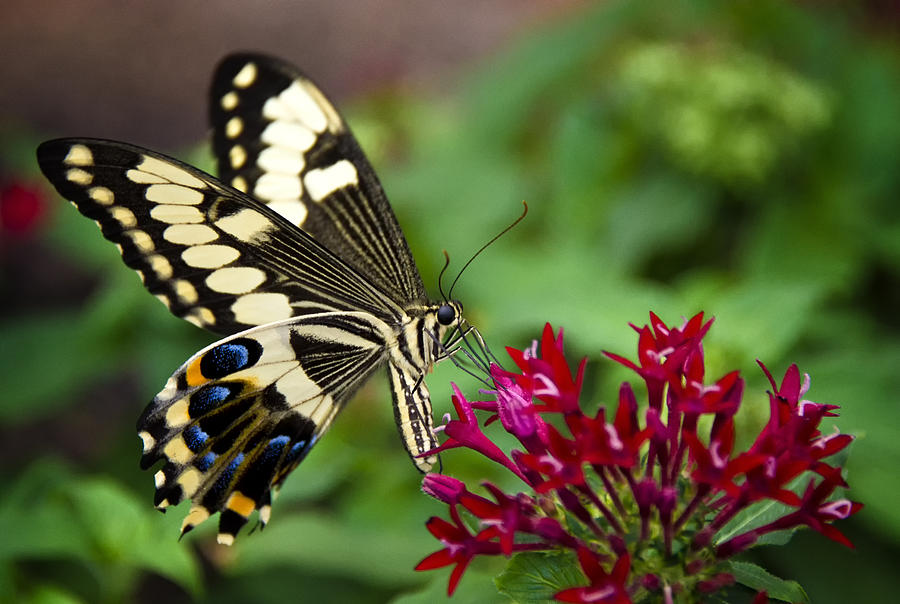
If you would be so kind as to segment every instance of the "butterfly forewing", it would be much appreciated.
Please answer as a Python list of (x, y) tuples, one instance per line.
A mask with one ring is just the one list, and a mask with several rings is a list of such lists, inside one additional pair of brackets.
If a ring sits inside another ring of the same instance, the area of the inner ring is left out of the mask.
[(293, 66), (277, 59), (255, 54), (231, 55), (218, 66), (211, 86), (210, 117), (214, 133), (214, 149), (221, 179), (263, 201), (309, 233), (336, 254), (366, 275), (369, 280), (398, 301), (425, 301), (425, 290), (404, 237), (377, 177), (342, 118), (314, 83)]
[(174, 314), (217, 333), (230, 334), (246, 328), (304, 314), (333, 310), (365, 310), (384, 318), (399, 316), (401, 308), (313, 239), (258, 202), (209, 175), (166, 156), (123, 143), (89, 139), (62, 139), (43, 143), (38, 150), (38, 161), (49, 181), (86, 216), (97, 221), (105, 237), (119, 245), (125, 263), (139, 272), (146, 287), (170, 308)]
[(139, 419), (138, 430), (144, 445), (143, 468), (164, 462), (156, 477), (155, 504), (162, 509), (188, 498), (193, 503), (182, 528), (185, 533), (216, 512), (221, 512), (219, 541), (228, 544), (255, 509), (263, 524), (268, 520), (273, 488), (300, 462), (355, 391), (377, 369), (387, 365), (401, 440), (418, 468), (427, 472), (438, 459), (425, 453), (436, 448), (429, 392), (423, 378), (441, 354), (440, 342), (460, 309), (456, 302), (437, 304), (428, 300), (407, 244), (375, 175), (343, 120), (314, 84), (293, 67), (273, 58), (243, 54), (226, 58), (217, 69), (211, 89), (211, 117), (221, 180), (166, 156), (128, 144), (95, 139), (60, 139), (43, 143), (37, 151), (41, 169), (58, 191), (100, 227), (104, 236), (118, 245), (125, 264), (138, 271), (146, 287), (178, 316), (227, 337), (193, 356), (175, 373)]

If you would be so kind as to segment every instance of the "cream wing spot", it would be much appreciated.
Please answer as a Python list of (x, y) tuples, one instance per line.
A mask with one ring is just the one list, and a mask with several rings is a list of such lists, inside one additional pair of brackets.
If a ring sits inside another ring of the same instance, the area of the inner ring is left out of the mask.
[(217, 543), (221, 545), (228, 546), (233, 545), (234, 540), (234, 536), (230, 534), (223, 533), (219, 533), (217, 536)]
[(290, 121), (295, 119), (295, 117), (287, 106), (282, 103), (278, 97), (271, 97), (263, 104), (262, 113), (263, 117), (271, 121), (275, 121), (279, 120), (284, 121)]
[(226, 121), (225, 129), (225, 133), (228, 138), (235, 138), (239, 136), (243, 130), (244, 125), (242, 120), (239, 116), (235, 116)]
[(171, 308), (171, 303), (169, 297), (163, 294), (158, 294), (154, 296), (168, 308)]
[(253, 242), (275, 226), (267, 218), (257, 211), (248, 208), (244, 208), (238, 212), (220, 219), (215, 222), (215, 226), (230, 235), (244, 242)]
[(277, 172), (294, 175), (299, 174), (305, 166), (305, 158), (303, 154), (294, 150), (281, 147), (266, 147), (259, 155), (257, 159), (257, 163), (265, 172)]
[(320, 133), (324, 131), (328, 125), (327, 119), (321, 108), (313, 97), (311, 97), (299, 81), (295, 81), (279, 95), (279, 100), (303, 123), (315, 132)]
[(167, 259), (163, 256), (159, 254), (156, 254), (149, 256), (147, 260), (158, 279), (163, 280), (167, 280), (171, 278), (173, 274), (173, 268)]
[(301, 81), (300, 83), (312, 99), (313, 99), (324, 114), (330, 131), (336, 134), (341, 132), (345, 129), (342, 119), (335, 108), (318, 88), (309, 81)]
[(266, 278), (265, 272), (258, 268), (254, 267), (230, 267), (218, 269), (206, 277), (205, 283), (208, 287), (216, 292), (228, 294), (242, 294), (247, 293), (256, 288), (264, 282)]
[(207, 307), (198, 307), (194, 309), (187, 315), (183, 317), (186, 320), (199, 327), (204, 328), (215, 324), (215, 315)]
[(239, 96), (235, 91), (231, 91), (222, 96), (220, 103), (222, 108), (227, 111), (231, 111), (237, 107), (239, 103)]
[(279, 120), (270, 123), (263, 131), (261, 135), (261, 141), (272, 146), (279, 146), (304, 152), (311, 148), (315, 142), (317, 138), (314, 132), (300, 124)]
[(155, 184), (149, 186), (145, 192), (145, 196), (147, 200), (158, 203), (189, 205), (195, 205), (201, 203), (205, 197), (201, 191), (191, 188), (175, 184)]
[(218, 268), (226, 265), (234, 261), (240, 256), (240, 252), (236, 249), (230, 246), (213, 244), (215, 245), (199, 245), (187, 248), (182, 252), (181, 256), (183, 261), (190, 266), (198, 268)]
[(164, 472), (161, 469), (154, 474), (154, 483), (156, 488), (158, 489), (165, 485), (166, 480)]
[(202, 481), (202, 475), (196, 468), (188, 468), (179, 476), (176, 482), (182, 487), (183, 494), (185, 498), (191, 498), (197, 491)]
[(126, 172), (126, 177), (131, 181), (137, 184), (158, 184), (167, 183), (167, 180), (158, 175), (135, 169), (131, 169)]
[(246, 88), (252, 84), (256, 80), (258, 73), (258, 69), (254, 62), (249, 62), (236, 74), (232, 81), (235, 86), (239, 88)]
[(271, 515), (271, 505), (265, 505), (259, 508), (259, 516), (260, 522), (264, 525), (268, 523), (270, 519)]
[(79, 185), (86, 186), (90, 184), (93, 180), (93, 174), (79, 168), (72, 168), (66, 171), (66, 177), (69, 181)]
[(130, 228), (137, 225), (137, 219), (133, 212), (128, 208), (120, 206), (110, 208), (110, 215), (124, 228)]
[(237, 176), (232, 179), (232, 184), (231, 182), (232, 187), (242, 192), (247, 193), (248, 185), (246, 179), (241, 176)]
[(170, 399), (177, 393), (178, 389), (178, 382), (177, 377), (173, 376), (168, 379), (162, 391), (158, 392), (157, 398), (162, 399)]
[(205, 186), (204, 181), (194, 176), (180, 167), (164, 161), (148, 156), (144, 156), (141, 161), (136, 167), (139, 171), (151, 173), (161, 177), (168, 182), (195, 188), (201, 188)]
[(179, 224), (198, 223), (203, 222), (204, 216), (196, 207), (179, 205), (157, 205), (151, 209), (150, 216), (156, 220), (162, 222), (169, 224)]
[(229, 151), (229, 158), (232, 168), (237, 169), (241, 168), (245, 163), (247, 159), (247, 154), (244, 148), (240, 145), (234, 145)]
[(358, 177), (356, 169), (350, 161), (343, 159), (325, 168), (311, 170), (304, 176), (304, 184), (311, 198), (316, 202), (321, 201), (333, 192), (345, 187), (358, 184)]
[(65, 164), (73, 166), (88, 166), (93, 164), (93, 156), (91, 151), (87, 146), (80, 144), (72, 145), (63, 161)]
[(181, 437), (178, 437), (173, 439), (164, 447), (163, 452), (170, 460), (180, 464), (188, 463), (193, 457), (193, 453), (188, 448)]
[(176, 294), (181, 302), (188, 305), (191, 305), (197, 302), (198, 298), (198, 294), (196, 289), (189, 281), (181, 279), (176, 281), (173, 285)]
[(177, 428), (187, 424), (190, 420), (188, 410), (189, 406), (189, 402), (187, 398), (183, 398), (173, 404), (167, 409), (165, 417), (167, 427), (172, 428)]
[(102, 205), (111, 205), (114, 201), (114, 195), (112, 191), (106, 187), (100, 186), (96, 186), (88, 189), (88, 194), (93, 200)]
[(147, 253), (151, 252), (156, 248), (151, 237), (145, 232), (141, 230), (133, 229), (135, 230), (130, 230), (125, 233), (132, 241), (136, 248), (143, 253)]
[(146, 431), (142, 431), (138, 432), (143, 444), (143, 452), (145, 453), (153, 449), (156, 443), (156, 441), (150, 433)]
[(290, 222), (298, 226), (302, 226), (307, 216), (308, 211), (305, 205), (298, 200), (275, 200), (267, 204), (269, 208), (276, 212), (285, 218)]
[(216, 240), (218, 236), (214, 229), (204, 224), (176, 224), (166, 228), (163, 232), (163, 238), (171, 243), (183, 245), (198, 245), (207, 243)]
[(210, 516), (210, 512), (203, 506), (194, 506), (190, 508), (189, 512), (184, 519), (181, 527), (182, 533), (187, 528), (196, 526), (204, 522)]
[(270, 172), (262, 174), (255, 184), (254, 191), (254, 195), (265, 200), (288, 199), (298, 199), (302, 194), (302, 185), (298, 176)]
[(294, 314), (289, 299), (286, 295), (277, 293), (250, 293), (240, 297), (231, 305), (231, 310), (238, 322), (248, 325), (260, 325), (289, 318)]

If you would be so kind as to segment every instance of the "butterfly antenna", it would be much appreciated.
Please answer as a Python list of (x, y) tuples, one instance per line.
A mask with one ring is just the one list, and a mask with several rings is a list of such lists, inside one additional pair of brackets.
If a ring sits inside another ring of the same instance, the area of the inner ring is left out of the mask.
[(450, 263), (450, 258), (448, 252), (445, 250), (443, 250), (443, 254), (445, 258), (445, 262), (439, 274), (438, 284), (439, 286), (439, 291), (441, 294), (443, 300), (449, 300), (448, 296), (444, 292), (442, 284), (443, 277)]
[(478, 250), (463, 266), (452, 283), (447, 297), (452, 296), (452, 292), (456, 284), (463, 273), (468, 267), (480, 254), (497, 240), (516, 226), (524, 219), (528, 212), (528, 203), (523, 200), (523, 204), (524, 208), (522, 214), (514, 221), (493, 237)]

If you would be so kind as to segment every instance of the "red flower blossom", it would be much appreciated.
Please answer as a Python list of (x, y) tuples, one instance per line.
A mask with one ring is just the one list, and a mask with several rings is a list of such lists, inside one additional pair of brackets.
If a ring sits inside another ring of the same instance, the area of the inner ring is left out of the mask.
[(631, 604), (631, 600), (624, 587), (628, 575), (630, 571), (630, 557), (627, 553), (621, 556), (615, 564), (611, 573), (607, 573), (596, 554), (584, 547), (579, 547), (577, 553), (580, 566), (590, 582), (589, 586), (569, 588), (558, 593), (554, 596), (558, 601), (582, 603)]
[(4, 231), (16, 236), (25, 236), (32, 233), (45, 216), (47, 209), (46, 198), (42, 189), (34, 185), (17, 182), (13, 182), (0, 189), (0, 232)]
[[(585, 361), (573, 371), (563, 355), (563, 338), (546, 325), (539, 344), (521, 350), (507, 349), (519, 371), (489, 367), (494, 390), (483, 391), (491, 399), (469, 402), (454, 384), (453, 402), (459, 417), (445, 425), (446, 442), (434, 452), (463, 447), (474, 450), (509, 470), (525, 483), (529, 492), (507, 493), (491, 483), (483, 483), (491, 498), (472, 493), (462, 482), (446, 476), (426, 475), (422, 490), (450, 506), (452, 523), (433, 517), (426, 527), (445, 546), (417, 565), (418, 571), (454, 564), (448, 589), (452, 593), (469, 561), (476, 555), (505, 555), (537, 549), (574, 550), (587, 584), (560, 590), (555, 596), (560, 601), (625, 603), (654, 593), (670, 600), (678, 592), (713, 593), (734, 582), (725, 560), (754, 544), (762, 534), (806, 525), (849, 547), (849, 540), (831, 524), (857, 513), (862, 504), (832, 497), (836, 489), (845, 487), (839, 467), (828, 465), (827, 458), (844, 449), (853, 437), (836, 433), (825, 436), (818, 430), (822, 418), (835, 416), (836, 407), (804, 400), (810, 381), (792, 364), (778, 387), (765, 365), (759, 364), (772, 385), (769, 421), (748, 450), (735, 452), (735, 418), (744, 390), (744, 381), (736, 371), (710, 381), (706, 375), (702, 340), (712, 324), (700, 313), (679, 327), (669, 327), (651, 312), (651, 325), (638, 328), (638, 363), (612, 353), (604, 354), (636, 372), (647, 386), (648, 400), (642, 413), (631, 385), (622, 384), (614, 414), (601, 407), (591, 416), (580, 407)], [(747, 526), (724, 542), (715, 541), (720, 530), (741, 511), (761, 500), (779, 501), (795, 509), (762, 526)], [(476, 410), (489, 413), (487, 424), (499, 424), (522, 445), (506, 454), (479, 426)], [(800, 475), (812, 475), (802, 496), (789, 488)], [(470, 513), (477, 525), (470, 528), (458, 514), (460, 505)]]

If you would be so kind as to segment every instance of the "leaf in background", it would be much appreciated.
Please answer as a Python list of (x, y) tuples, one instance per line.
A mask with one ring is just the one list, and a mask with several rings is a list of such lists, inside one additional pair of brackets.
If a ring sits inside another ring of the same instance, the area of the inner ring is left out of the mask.
[(243, 541), (237, 553), (239, 561), (226, 572), (235, 575), (257, 571), (272, 565), (285, 564), (315, 571), (343, 574), (373, 583), (388, 586), (402, 586), (417, 582), (417, 576), (411, 570), (432, 546), (429, 536), (419, 525), (411, 522), (408, 534), (387, 532), (378, 527), (354, 525), (320, 513), (306, 513), (274, 518), (267, 530)]
[(498, 589), (515, 601), (524, 604), (549, 604), (555, 601), (554, 595), (566, 588), (584, 585), (586, 581), (580, 570), (572, 552), (528, 552), (515, 554), (503, 572), (495, 580)]
[(446, 577), (433, 578), (422, 590), (401, 595), (391, 600), (391, 604), (433, 604), (437, 602), (447, 602), (451, 604), (509, 604), (510, 600), (507, 596), (497, 592), (491, 587), (493, 578), (496, 573), (487, 571), (479, 564), (473, 564), (466, 572), (451, 599), (447, 595), (447, 581)]
[(154, 572), (166, 577), (196, 596), (200, 590), (199, 569), (187, 549), (171, 537), (175, 529), (167, 530), (164, 518), (108, 478), (77, 475), (57, 463), (37, 462), (29, 467), (0, 500), (0, 532), (4, 537), (0, 542), (0, 565), (6, 566), (22, 561), (67, 559), (86, 565), (96, 571), (90, 575), (99, 582), (99, 592), (109, 597), (124, 597), (132, 590), (139, 570)]
[(20, 320), (0, 326), (0, 381), (4, 384), (3, 395), (0, 399), (0, 423), (9, 424), (24, 423), (57, 411), (74, 401), (83, 384), (90, 383), (118, 369), (121, 361), (109, 347), (105, 339), (97, 339), (97, 333), (84, 324), (80, 313), (62, 312)]
[(770, 598), (794, 603), (809, 602), (809, 598), (801, 586), (794, 581), (789, 581), (776, 577), (757, 565), (751, 563), (735, 561), (730, 564), (733, 573), (737, 582), (758, 591), (765, 590)]

